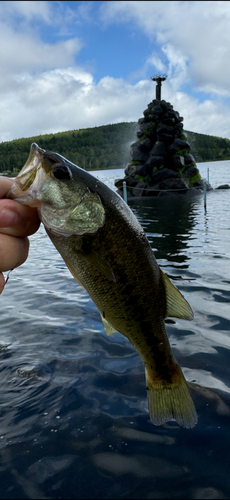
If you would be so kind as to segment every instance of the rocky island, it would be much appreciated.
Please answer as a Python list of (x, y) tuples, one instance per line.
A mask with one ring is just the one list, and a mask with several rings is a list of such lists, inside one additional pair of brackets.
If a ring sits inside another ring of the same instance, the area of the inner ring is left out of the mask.
[[(183, 119), (178, 112), (174, 110), (172, 104), (161, 99), (160, 92), (161, 81), (166, 78), (158, 77), (154, 80), (158, 82), (156, 88), (156, 99), (149, 103), (147, 108), (143, 113), (144, 117), (138, 120), (139, 125), (139, 129), (137, 133), (137, 141), (131, 145), (131, 163), (126, 167), (124, 179), (115, 180), (115, 185), (118, 189), (119, 194), (123, 195), (123, 181), (126, 181), (127, 191), (128, 198), (147, 196), (160, 196), (168, 194), (174, 194), (178, 195), (185, 194), (189, 191), (195, 193), (203, 191), (203, 180), (198, 169), (185, 133), (183, 129)], [(212, 189), (209, 183), (207, 183), (207, 190)]]

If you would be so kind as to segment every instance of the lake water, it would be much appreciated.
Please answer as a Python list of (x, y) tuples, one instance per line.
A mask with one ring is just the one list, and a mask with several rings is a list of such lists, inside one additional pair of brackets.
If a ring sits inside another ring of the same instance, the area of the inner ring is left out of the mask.
[[(207, 193), (207, 207), (205, 211), (202, 195), (189, 199), (184, 197), (131, 201), (131, 207), (146, 232), (159, 264), (181, 291), (192, 306), (194, 313), (194, 321), (175, 320), (167, 322), (167, 331), (173, 351), (190, 385), (199, 420), (195, 428), (187, 430), (172, 422), (156, 427), (151, 424), (147, 408), (144, 369), (141, 359), (127, 339), (117, 333), (109, 337), (105, 334), (98, 311), (87, 294), (73, 279), (42, 227), (31, 238), (30, 256), (25, 264), (12, 272), (0, 300), (1, 307), (0, 370), (0, 498), (60, 498), (179, 499), (230, 498), (230, 219), (230, 190), (214, 190)], [(230, 161), (197, 164), (204, 178), (209, 167), (210, 183), (214, 187), (230, 181)], [(123, 177), (123, 170), (93, 173), (114, 189), (114, 179)]]

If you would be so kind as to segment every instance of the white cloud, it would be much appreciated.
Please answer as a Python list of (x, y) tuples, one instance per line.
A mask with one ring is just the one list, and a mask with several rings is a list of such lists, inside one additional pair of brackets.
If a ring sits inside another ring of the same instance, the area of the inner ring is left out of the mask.
[(48, 25), (58, 26), (60, 30), (63, 30), (63, 24), (65, 27), (69, 24), (81, 22), (85, 20), (89, 21), (91, 19), (90, 15), (92, 8), (92, 2), (72, 2), (75, 4), (71, 9), (70, 5), (62, 2), (53, 0), (49, 1), (41, 0), (25, 0), (27, 1), (19, 0), (0, 1), (0, 19), (11, 26), (15, 26), (15, 22), (17, 22), (17, 28), (22, 31), (25, 27), (30, 30), (31, 26), (31, 21), (33, 21), (33, 27), (32, 26), (33, 33), (36, 29), (36, 25), (34, 21), (38, 22), (42, 22)]
[(108, 77), (101, 79), (97, 85), (93, 81), (92, 75), (79, 68), (68, 68), (48, 71), (38, 75), (23, 74), (17, 82), (17, 86), (14, 91), (5, 92), (4, 100), (0, 100), (0, 114), (6, 118), (0, 124), (0, 140), (4, 141), (16, 138), (81, 128), (91, 127), (124, 121), (134, 121), (141, 117), (143, 109), (152, 97), (153, 91), (151, 82), (141, 81), (133, 86), (121, 79), (116, 79)]
[(161, 73), (165, 72), (166, 71), (166, 67), (164, 63), (161, 61), (160, 57), (159, 57), (153, 53), (150, 57), (147, 58), (147, 65), (151, 67), (152, 66), (158, 71)]
[[(82, 42), (71, 33), (66, 40), (55, 43), (45, 43), (39, 36), (39, 30), (33, 32), (32, 28), (40, 20), (48, 27), (52, 20), (57, 28), (57, 34), (71, 32), (73, 26), (82, 20), (90, 20), (92, 2), (81, 4), (74, 14), (66, 4), (55, 2), (35, 2), (0, 2), (0, 65), (1, 69), (0, 90), (0, 141), (61, 131), (96, 126), (124, 121), (135, 121), (142, 116), (143, 111), (155, 96), (155, 86), (150, 79), (145, 79), (146, 71), (167, 72), (169, 76), (162, 88), (162, 98), (172, 103), (174, 107), (184, 118), (184, 129), (226, 137), (230, 137), (230, 111), (228, 103), (224, 105), (221, 96), (228, 96), (229, 90), (227, 83), (229, 66), (224, 59), (228, 52), (230, 44), (224, 46), (230, 36), (228, 29), (222, 36), (218, 22), (223, 22), (223, 29), (227, 26), (230, 15), (230, 2), (211, 2), (213, 11), (209, 2), (195, 2), (139, 2), (127, 1), (102, 3), (101, 14), (104, 23), (135, 21), (139, 26), (151, 39), (156, 38), (161, 45), (149, 55), (141, 68), (131, 75), (129, 80), (107, 76), (95, 83), (92, 74), (76, 64), (76, 57), (82, 47)], [(183, 84), (196, 80), (197, 90), (219, 93), (220, 98), (214, 100), (206, 99), (201, 103), (194, 97), (188, 95), (183, 91)], [(15, 22), (19, 15), (20, 21), (16, 30)], [(217, 33), (219, 34), (220, 44), (216, 44)], [(139, 81), (133, 85), (132, 78)], [(57, 9), (54, 17), (54, 3)], [(212, 28), (214, 35), (211, 41)]]
[(39, 2), (35, 0), (25, 1), (18, 0), (16, 1), (0, 1), (0, 13), (1, 19), (8, 22), (13, 23), (16, 17), (21, 21), (23, 20), (26, 21), (30, 20), (34, 18), (40, 19), (46, 23), (50, 23), (52, 19), (51, 12), (51, 5), (49, 2), (41, 0)]
[[(130, 1), (115, 1), (104, 2), (101, 8), (101, 15), (103, 23), (135, 22), (152, 40), (156, 39), (160, 46), (169, 46), (183, 58), (187, 61), (187, 78), (193, 80), (195, 85), (200, 89), (205, 90), (209, 84), (214, 92), (221, 95), (223, 91), (230, 95), (229, 83), (230, 79), (230, 32), (229, 28), (230, 16), (230, 1), (224, 1), (143, 1)], [(172, 60), (169, 53), (169, 68)]]
[[(4, 97), (0, 102), (0, 115), (5, 117), (0, 123), (0, 140), (10, 140), (15, 138), (32, 136), (47, 133), (84, 128), (125, 121), (136, 121), (143, 116), (143, 111), (155, 96), (155, 87), (150, 80), (140, 80), (137, 84), (133, 85), (122, 79), (117, 79), (109, 77), (103, 77), (96, 85), (91, 74), (78, 67), (51, 70), (32, 76), (25, 72), (15, 83), (14, 93), (11, 88), (5, 92)], [(172, 102), (174, 107), (184, 118), (184, 127), (189, 130), (226, 137), (230, 136), (230, 112), (228, 115), (222, 104), (207, 100), (203, 104), (182, 92), (175, 91), (170, 80), (165, 81), (162, 88), (162, 97), (167, 101)], [(226, 118), (222, 120), (225, 112)]]
[(0, 60), (1, 74), (16, 74), (28, 70), (33, 71), (38, 69), (42, 70), (43, 69), (66, 66), (73, 63), (76, 55), (79, 51), (81, 47), (81, 44), (77, 38), (53, 44), (45, 43), (38, 39), (26, 33), (17, 33), (7, 26), (0, 22), (0, 44), (1, 48), (0, 55)]
[(171, 102), (175, 110), (179, 112), (181, 116), (183, 116), (184, 120), (183, 124), (185, 129), (190, 131), (217, 136), (230, 138), (230, 108), (219, 99), (215, 100), (207, 99), (200, 103), (197, 98), (192, 97), (185, 93), (180, 91), (175, 91), (169, 80), (166, 80), (162, 87), (163, 97), (165, 100)]

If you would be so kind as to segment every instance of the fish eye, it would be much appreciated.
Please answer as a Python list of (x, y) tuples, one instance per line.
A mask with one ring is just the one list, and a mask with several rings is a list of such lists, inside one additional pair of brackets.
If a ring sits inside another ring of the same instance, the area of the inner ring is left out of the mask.
[(70, 180), (72, 176), (70, 171), (68, 167), (60, 164), (56, 164), (53, 169), (53, 174), (55, 178), (62, 181), (66, 181)]

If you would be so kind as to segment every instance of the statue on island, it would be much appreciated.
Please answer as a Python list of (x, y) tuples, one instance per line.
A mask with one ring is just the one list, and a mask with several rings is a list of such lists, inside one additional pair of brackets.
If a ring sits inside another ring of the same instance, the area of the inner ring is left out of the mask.
[[(128, 198), (144, 196), (161, 196), (167, 193), (178, 194), (183, 194), (192, 189), (195, 193), (203, 189), (203, 182), (194, 158), (190, 152), (190, 146), (187, 141), (187, 137), (183, 129), (182, 118), (177, 111), (173, 111), (173, 106), (168, 102), (161, 100), (161, 87), (162, 81), (166, 80), (167, 75), (156, 75), (150, 78), (157, 82), (156, 89), (156, 99), (149, 103), (147, 109), (143, 112), (144, 118), (138, 119), (139, 127), (137, 134), (137, 141), (131, 145), (131, 162), (125, 170), (125, 175), (124, 179), (117, 180), (114, 185), (118, 188), (119, 194), (123, 195), (122, 186), (124, 180), (126, 181)], [(210, 185), (207, 182), (207, 189), (212, 189)]]
[(156, 81), (157, 82), (156, 89), (156, 100), (162, 101), (161, 100), (161, 82), (166, 80), (167, 76), (168, 75), (163, 75), (157, 74), (159, 75), (155, 75), (152, 77), (150, 77), (152, 81)]

